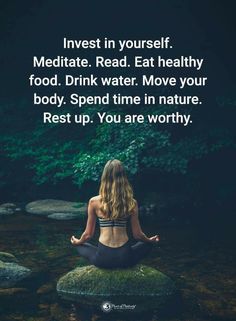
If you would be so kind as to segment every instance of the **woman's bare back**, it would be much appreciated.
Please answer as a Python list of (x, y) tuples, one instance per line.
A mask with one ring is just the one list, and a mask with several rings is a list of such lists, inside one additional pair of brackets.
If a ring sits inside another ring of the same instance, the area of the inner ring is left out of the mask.
[[(100, 227), (100, 231), (99, 242), (107, 246), (112, 247), (119, 247), (126, 243), (129, 239), (127, 234), (126, 227), (108, 226), (110, 227)], [(100, 211), (101, 203), (101, 199), (100, 195), (93, 197), (91, 200), (93, 204), (94, 210), (98, 218), (103, 218), (107, 219), (109, 217), (105, 217), (101, 210)]]

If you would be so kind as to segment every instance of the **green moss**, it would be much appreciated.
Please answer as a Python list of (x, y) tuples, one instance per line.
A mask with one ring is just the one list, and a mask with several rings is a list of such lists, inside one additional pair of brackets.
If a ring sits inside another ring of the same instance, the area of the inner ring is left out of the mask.
[(103, 300), (109, 300), (116, 304), (136, 304), (140, 310), (146, 310), (152, 307), (158, 307), (164, 304), (170, 296), (172, 296), (175, 292), (175, 287), (173, 281), (163, 273), (153, 268), (140, 264), (128, 269), (103, 269), (92, 266), (78, 267), (61, 278), (57, 285), (57, 292), (65, 299), (75, 301), (99, 307)]

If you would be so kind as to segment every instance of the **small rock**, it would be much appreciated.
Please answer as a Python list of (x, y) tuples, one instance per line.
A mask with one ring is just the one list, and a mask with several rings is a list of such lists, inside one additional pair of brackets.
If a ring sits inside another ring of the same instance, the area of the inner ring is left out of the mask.
[(52, 283), (47, 283), (49, 284), (45, 284), (40, 287), (37, 291), (37, 294), (44, 294), (49, 293), (54, 291), (55, 287)]
[(13, 203), (4, 203), (0, 205), (0, 216), (3, 215), (1, 216), (7, 215), (11, 215), (15, 213), (17, 206)]
[(7, 208), (11, 208), (15, 209), (17, 207), (16, 204), (12, 203), (4, 203), (0, 205), (1, 206)]

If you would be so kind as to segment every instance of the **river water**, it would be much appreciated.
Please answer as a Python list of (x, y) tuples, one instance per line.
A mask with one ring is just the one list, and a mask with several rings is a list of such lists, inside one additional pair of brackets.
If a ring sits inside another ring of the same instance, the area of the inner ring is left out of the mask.
[[(178, 306), (161, 315), (151, 311), (144, 315), (127, 314), (121, 312), (117, 315), (101, 312), (96, 312), (89, 310), (84, 307), (61, 301), (57, 296), (55, 288), (57, 279), (77, 266), (89, 264), (84, 260), (78, 257), (76, 251), (70, 244), (70, 238), (73, 234), (79, 236), (84, 229), (85, 223), (77, 220), (69, 221), (57, 221), (22, 213), (2, 218), (0, 222), (0, 250), (14, 254), (19, 260), (20, 264), (33, 269), (33, 274), (30, 282), (27, 286), (27, 290), (15, 290), (15, 294), (2, 295), (0, 289), (0, 321), (93, 321), (98, 320), (127, 321), (229, 321), (236, 320), (236, 284), (235, 265), (236, 261), (235, 252), (235, 236), (232, 224), (224, 225), (217, 223), (213, 226), (208, 223), (172, 222), (160, 224), (149, 221), (148, 223), (142, 222), (144, 232), (150, 236), (159, 233), (162, 241), (142, 263), (157, 268), (175, 281), (180, 291), (180, 299)], [(98, 230), (92, 242), (96, 244)]]

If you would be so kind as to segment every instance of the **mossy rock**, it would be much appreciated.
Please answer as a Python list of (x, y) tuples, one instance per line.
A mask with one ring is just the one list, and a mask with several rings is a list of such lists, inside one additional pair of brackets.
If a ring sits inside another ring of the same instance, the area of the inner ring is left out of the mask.
[(13, 262), (7, 263), (9, 262), (4, 262), (0, 260), (0, 288), (8, 288), (13, 287), (21, 281), (28, 277), (31, 273), (31, 270), (25, 267)]
[(176, 288), (173, 281), (166, 275), (154, 268), (139, 264), (133, 267), (124, 269), (104, 269), (98, 268), (92, 265), (82, 267), (78, 267), (59, 279), (57, 286), (57, 292), (63, 299), (81, 303), (82, 304), (92, 306), (99, 309), (103, 302), (110, 302), (115, 305), (120, 305), (124, 304), (129, 305), (135, 305), (135, 312), (159, 309), (168, 303), (176, 293)]
[[(49, 216), (50, 214), (50, 218), (55, 218), (53, 219), (60, 217), (61, 220), (63, 216), (65, 220), (66, 218), (72, 216), (72, 214), (76, 215), (77, 213), (77, 218), (83, 218), (86, 216), (87, 208), (87, 204), (85, 203), (72, 202), (68, 201), (51, 199), (45, 199), (43, 200), (39, 200), (28, 203), (25, 208), (26, 212), (32, 214), (44, 216)], [(52, 214), (56, 214), (56, 216), (52, 216)]]

